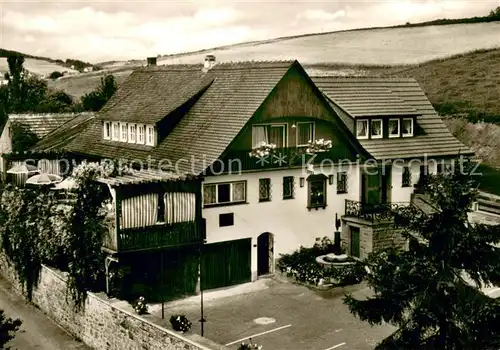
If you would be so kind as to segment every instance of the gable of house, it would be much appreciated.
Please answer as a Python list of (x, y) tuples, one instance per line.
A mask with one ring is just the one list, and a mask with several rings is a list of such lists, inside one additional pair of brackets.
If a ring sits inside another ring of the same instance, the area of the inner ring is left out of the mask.
[(231, 144), (228, 151), (249, 151), (253, 148), (252, 135), (253, 128), (268, 125), (279, 125), (283, 127), (285, 132), (285, 147), (292, 147), (300, 146), (302, 142), (298, 141), (298, 126), (302, 123), (312, 123), (313, 133), (312, 137), (314, 140), (323, 139), (332, 141), (332, 148), (340, 155), (345, 155), (345, 158), (352, 156), (352, 160), (356, 159), (356, 155), (369, 156), (349, 131), (329, 104), (326, 98), (314, 84), (300, 65), (296, 64), (292, 66), (279, 82)]
[(417, 82), (411, 78), (348, 77), (348, 78), (324, 77), (312, 77), (313, 81), (328, 98), (345, 120), (354, 134), (355, 119), (373, 116), (389, 117), (394, 116), (414, 116), (420, 133), (412, 137), (402, 138), (391, 138), (359, 140), (362, 146), (377, 159), (416, 158), (424, 156), (430, 157), (457, 156), (458, 154), (467, 155), (474, 154), (471, 150), (451, 134)]

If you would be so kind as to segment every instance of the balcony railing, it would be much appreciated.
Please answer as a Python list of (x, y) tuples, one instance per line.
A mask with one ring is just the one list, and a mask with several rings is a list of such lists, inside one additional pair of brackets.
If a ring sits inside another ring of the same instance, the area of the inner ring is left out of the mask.
[(204, 225), (202, 220), (199, 224), (195, 221), (169, 224), (160, 224), (146, 227), (121, 229), (116, 236), (114, 231), (110, 231), (110, 235), (104, 239), (104, 247), (114, 251), (133, 251), (171, 247), (182, 245), (200, 243), (204, 238)]
[[(297, 166), (302, 166), (306, 164), (310, 161), (315, 164), (319, 164), (323, 161), (328, 162), (337, 162), (341, 160), (350, 160), (355, 161), (356, 157), (344, 147), (334, 147), (327, 151), (321, 152), (314, 154), (307, 154), (304, 147), (292, 147), (288, 148), (275, 149), (271, 154), (263, 157), (254, 157), (250, 156), (251, 150), (231, 151), (219, 162), (214, 163), (213, 167), (215, 172), (228, 171), (234, 172), (240, 170), (251, 170), (277, 168), (283, 168)], [(223, 170), (218, 168), (223, 166)]]
[(373, 204), (363, 203), (359, 201), (347, 200), (346, 198), (345, 203), (345, 216), (350, 217), (354, 217), (366, 220), (373, 222), (392, 219), (394, 211), (398, 210), (400, 208), (407, 207), (411, 204), (408, 202), (395, 202), (389, 203)]

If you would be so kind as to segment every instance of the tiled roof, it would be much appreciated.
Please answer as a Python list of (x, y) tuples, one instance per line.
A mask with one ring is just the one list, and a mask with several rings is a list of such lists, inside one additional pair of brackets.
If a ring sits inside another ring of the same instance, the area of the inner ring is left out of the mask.
[[(429, 157), (436, 156), (455, 156), (459, 154), (472, 154), (471, 150), (451, 134), (433, 107), (418, 83), (413, 78), (394, 78), (360, 77), (339, 78), (335, 77), (311, 77), (317, 85), (333, 101), (335, 96), (330, 97), (327, 91), (352, 91), (387, 90), (418, 112), (417, 121), (418, 126), (423, 129), (423, 134), (415, 137), (371, 140), (359, 140), (362, 146), (373, 156), (377, 159), (388, 159), (421, 157), (425, 155)], [(353, 108), (351, 100), (343, 102)], [(339, 106), (345, 110), (342, 104), (338, 102)], [(363, 103), (360, 108), (365, 108)]]
[(99, 115), (100, 119), (112, 120), (127, 122), (138, 122), (148, 124), (153, 124), (161, 120), (211, 84), (214, 78), (202, 72), (201, 67), (194, 66), (174, 66), (169, 69), (165, 69), (150, 67), (142, 68), (134, 71), (120, 87), (103, 109)]
[(73, 118), (48, 134), (39, 141), (32, 150), (45, 150), (47, 151), (63, 147), (67, 144), (84, 130), (94, 118), (94, 112), (85, 112), (79, 114), (73, 115)]
[[(123, 99), (129, 100), (128, 95), (135, 98), (134, 91), (142, 91), (140, 85), (154, 79), (159, 83), (148, 85), (149, 93), (153, 96), (159, 96), (164, 87), (159, 78), (146, 78), (153, 76), (172, 78), (168, 77), (170, 71), (175, 71), (183, 77), (190, 75), (195, 83), (191, 86), (200, 87), (207, 81), (209, 85), (193, 106), (188, 110), (168, 136), (155, 147), (136, 145), (102, 140), (100, 125), (102, 119), (108, 118), (108, 114), (121, 108), (117, 97), (113, 103), (114, 107), (106, 107), (106, 111), (97, 118), (92, 120), (83, 131), (63, 148), (78, 153), (97, 155), (101, 157), (120, 158), (145, 161), (167, 159), (174, 163), (181, 159), (191, 160), (194, 156), (196, 160), (192, 165), (185, 162), (179, 162), (178, 170), (182, 172), (193, 172), (197, 174), (204, 170), (225, 151), (228, 146), (286, 73), (296, 61), (281, 61), (255, 62), (242, 62), (220, 63), (202, 75), (202, 65), (165, 66), (151, 67), (139, 70), (132, 78), (121, 85)], [(168, 99), (184, 102), (184, 97), (177, 99)], [(176, 90), (175, 94), (183, 86), (176, 86)], [(155, 120), (160, 114), (156, 114), (151, 121)], [(169, 107), (160, 113), (173, 109)], [(134, 86), (127, 87), (128, 83)]]
[(32, 132), (36, 134), (40, 139), (46, 135), (50, 132), (56, 129), (65, 123), (74, 118), (77, 114), (73, 113), (51, 113), (49, 114), (10, 114), (9, 117), (10, 122), (16, 122), (28, 126)]
[(358, 87), (342, 87), (337, 85), (329, 79), (319, 80), (315, 79), (316, 85), (332, 100), (343, 108), (347, 113), (356, 118), (363, 117), (392, 116), (419, 115), (416, 109), (412, 107), (388, 89), (378, 87), (362, 89)]

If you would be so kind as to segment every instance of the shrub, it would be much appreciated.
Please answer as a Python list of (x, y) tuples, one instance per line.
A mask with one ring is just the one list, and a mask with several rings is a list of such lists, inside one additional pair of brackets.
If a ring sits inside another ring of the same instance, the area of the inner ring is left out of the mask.
[(55, 72), (50, 73), (49, 78), (52, 79), (56, 79), (63, 76), (63, 73), (62, 73), (58, 71), (53, 71)]
[(186, 332), (190, 329), (192, 324), (187, 318), (185, 315), (172, 315), (170, 318), (170, 322), (174, 330), (182, 332)]

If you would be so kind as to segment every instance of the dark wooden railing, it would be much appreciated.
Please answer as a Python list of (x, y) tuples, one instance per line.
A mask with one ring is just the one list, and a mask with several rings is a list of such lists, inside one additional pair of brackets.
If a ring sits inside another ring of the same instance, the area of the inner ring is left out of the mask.
[(195, 221), (169, 224), (161, 224), (138, 228), (129, 228), (119, 230), (118, 235), (111, 231), (109, 237), (104, 238), (104, 247), (117, 252), (146, 250), (149, 249), (156, 249), (198, 243), (202, 241), (204, 237), (203, 219), (199, 224)]
[(363, 203), (359, 201), (347, 200), (346, 198), (345, 203), (345, 216), (350, 217), (354, 217), (367, 220), (373, 222), (392, 219), (393, 215), (393, 212), (403, 207), (408, 207), (411, 203), (401, 202), (385, 203), (377, 204), (373, 204)]
[(297, 166), (302, 166), (306, 164), (313, 158), (312, 163), (317, 164), (327, 160), (335, 163), (344, 160), (356, 161), (356, 157), (344, 147), (332, 148), (330, 150), (313, 154), (307, 154), (304, 147), (291, 147), (287, 148), (275, 149), (272, 153), (265, 157), (261, 158), (250, 156), (251, 150), (233, 151), (230, 152), (212, 166), (215, 172), (235, 172), (239, 170), (250, 170), (279, 168), (283, 168)]

